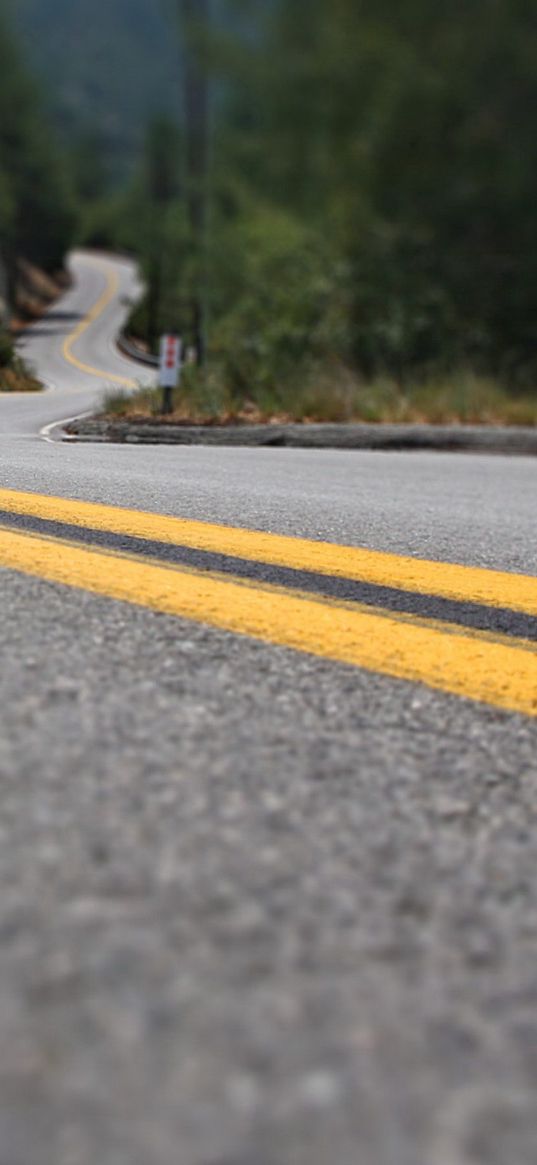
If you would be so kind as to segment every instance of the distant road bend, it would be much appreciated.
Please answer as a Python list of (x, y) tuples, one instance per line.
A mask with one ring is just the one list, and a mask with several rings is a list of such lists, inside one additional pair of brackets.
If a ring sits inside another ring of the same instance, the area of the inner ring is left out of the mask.
[(72, 444), (50, 439), (52, 425), (95, 408), (107, 384), (126, 388), (153, 375), (119, 354), (114, 339), (139, 288), (133, 263), (77, 251), (71, 258), (74, 286), (22, 343), (49, 390), (39, 396), (0, 396), (0, 772), (3, 959), (0, 969), (0, 1041), (11, 1050), (0, 1069), (0, 1159), (32, 1165), (128, 1162), (132, 1165), (358, 1165), (531, 1165), (537, 1149), (535, 1035), (537, 727), (537, 471), (533, 459), (466, 455)]

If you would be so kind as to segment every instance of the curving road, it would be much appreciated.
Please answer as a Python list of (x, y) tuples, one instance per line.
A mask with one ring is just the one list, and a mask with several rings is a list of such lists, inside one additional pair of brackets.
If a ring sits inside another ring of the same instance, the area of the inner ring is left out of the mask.
[[(15, 489), (27, 489), (259, 529), (435, 559), (537, 575), (537, 540), (535, 536), (536, 472), (534, 459), (442, 454), (401, 454), (262, 449), (152, 448), (44, 446), (38, 438), (44, 427), (95, 408), (108, 385), (121, 388), (123, 381), (151, 381), (152, 372), (128, 360), (117, 351), (115, 339), (128, 311), (124, 302), (135, 299), (141, 290), (133, 263), (77, 253), (70, 262), (76, 283), (44, 321), (28, 332), (20, 348), (52, 390), (39, 396), (0, 396), (1, 482)], [(73, 341), (73, 333), (110, 290), (114, 295), (82, 335)], [(65, 358), (65, 344), (76, 361), (96, 369), (90, 374)]]
[(47, 425), (92, 409), (106, 385), (151, 376), (117, 354), (113, 339), (139, 284), (131, 263), (78, 253), (73, 258), (74, 287), (24, 341), (25, 352), (51, 387), (39, 397), (0, 397), (0, 661), (0, 932), (0, 1046), (0, 1165), (286, 1165), (533, 1165), (537, 1150), (535, 1037), (537, 721), (532, 713), (537, 562), (535, 461), (471, 456), (71, 445), (45, 439)]

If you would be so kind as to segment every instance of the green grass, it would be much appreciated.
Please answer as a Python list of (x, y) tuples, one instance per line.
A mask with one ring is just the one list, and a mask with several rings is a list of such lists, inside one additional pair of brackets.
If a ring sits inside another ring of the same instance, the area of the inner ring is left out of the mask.
[(42, 390), (43, 386), (19, 358), (15, 358), (10, 367), (0, 367), (0, 393), (38, 392)]
[[(435, 377), (402, 387), (387, 378), (364, 383), (342, 368), (307, 375), (296, 387), (277, 390), (268, 386), (259, 386), (246, 396), (238, 397), (213, 367), (203, 377), (194, 369), (187, 369), (182, 388), (175, 393), (172, 413), (166, 422), (209, 424), (289, 422), (336, 422), (470, 424), (529, 426), (537, 425), (537, 393), (510, 393), (498, 382), (464, 372), (448, 377)], [(160, 417), (162, 394), (160, 390), (143, 387), (131, 395), (111, 390), (104, 397), (101, 414), (111, 419), (149, 420)]]
[(42, 386), (25, 363), (16, 353), (13, 339), (7, 330), (1, 328), (0, 333), (0, 393), (11, 392), (34, 392), (42, 390)]

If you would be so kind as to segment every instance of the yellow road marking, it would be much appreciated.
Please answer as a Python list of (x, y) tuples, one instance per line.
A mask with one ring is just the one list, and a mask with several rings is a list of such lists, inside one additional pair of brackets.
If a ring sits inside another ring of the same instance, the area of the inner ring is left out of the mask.
[(417, 559), (392, 554), (245, 530), (42, 495), (0, 489), (0, 510), (66, 523), (81, 527), (192, 548), (225, 555), (393, 588), (517, 611), (537, 617), (537, 578), (529, 576)]
[(117, 296), (119, 288), (119, 280), (115, 271), (106, 269), (99, 264), (97, 264), (105, 276), (106, 280), (105, 290), (93, 307), (64, 341), (62, 351), (65, 360), (79, 370), (89, 375), (130, 388), (136, 387), (136, 383), (132, 379), (104, 371), (83, 362), (74, 354), (73, 348), (77, 341), (103, 312), (111, 301)]
[(396, 678), (424, 683), (433, 688), (531, 716), (537, 716), (537, 650), (529, 642), (504, 638), (386, 612), (378, 612), (308, 596), (168, 566), (51, 539), (0, 529), (0, 565), (43, 579), (142, 606), (318, 656)]

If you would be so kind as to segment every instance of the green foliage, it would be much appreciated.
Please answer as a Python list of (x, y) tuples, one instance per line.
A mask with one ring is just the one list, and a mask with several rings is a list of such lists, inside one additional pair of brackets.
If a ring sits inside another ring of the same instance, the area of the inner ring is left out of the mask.
[[(132, 244), (142, 254), (151, 296), (137, 312), (131, 325), (154, 346), (159, 330), (178, 330), (191, 345), (193, 288), (209, 321), (209, 367), (205, 381), (219, 385), (219, 407), (240, 408), (243, 402), (285, 410), (330, 413), (326, 398), (332, 394), (334, 416), (350, 415), (356, 408), (356, 384), (395, 385), (400, 405), (410, 385), (429, 385), (423, 396), (430, 410), (434, 385), (442, 415), (452, 407), (442, 405), (446, 377), (461, 386), (471, 374), (480, 385), (494, 378), (511, 388), (533, 388), (537, 374), (537, 145), (532, 116), (537, 103), (537, 26), (527, 0), (469, 0), (452, 8), (420, 0), (271, 0), (220, 0), (218, 30), (202, 56), (214, 75), (211, 205), (207, 225), (193, 229), (180, 171), (172, 181), (162, 170), (158, 134), (147, 149), (143, 172), (127, 201), (121, 231), (130, 223)], [(455, 410), (457, 416), (487, 413), (468, 393)], [(378, 413), (366, 392), (357, 411)], [(173, 150), (188, 160), (188, 137)]]
[(211, 353), (233, 395), (260, 400), (263, 393), (278, 397), (283, 405), (297, 376), (330, 360), (335, 354), (342, 360), (349, 354), (350, 340), (344, 298), (339, 295), (340, 270), (336, 261), (317, 234), (293, 216), (282, 210), (255, 206), (244, 210), (237, 222), (230, 224), (219, 233), (211, 268), (215, 289), (212, 299)]
[[(140, 254), (150, 294), (131, 322), (154, 350), (159, 331), (179, 330), (189, 345), (198, 344), (208, 319), (210, 372), (233, 402), (266, 396), (288, 408), (314, 384), (341, 384), (340, 377), (378, 383), (439, 382), (454, 369), (464, 368), (513, 386), (534, 386), (537, 373), (537, 145), (533, 112), (537, 104), (537, 25), (528, 0), (470, 0), (452, 7), (414, 0), (213, 0), (211, 37), (200, 16), (208, 6), (188, 0), (109, 0), (104, 19), (90, 0), (13, 0), (12, 7), (26, 38), (33, 29), (48, 76), (63, 74), (53, 102), (67, 134), (78, 138), (71, 152), (72, 181), (81, 210), (80, 239), (96, 246), (125, 248)], [(17, 252), (51, 267), (59, 262), (73, 227), (69, 184), (8, 38), (0, 31), (0, 216), (3, 256), (10, 267)], [(179, 115), (182, 67), (179, 28), (184, 28), (197, 97), (179, 132), (167, 118)], [(210, 214), (203, 204), (205, 149), (203, 124), (204, 70), (213, 78)], [(139, 171), (128, 189), (109, 190), (137, 152), (144, 152)]]
[[(78, 240), (80, 244), (86, 247), (112, 251), (124, 249), (131, 249), (134, 239), (133, 235), (132, 224), (125, 221), (125, 207), (124, 198), (108, 194), (91, 201), (81, 203), (78, 224)], [(139, 251), (139, 240), (134, 249)]]
[(51, 271), (61, 266), (64, 254), (72, 236), (74, 213), (66, 171), (51, 139), (47, 126), (40, 113), (36, 92), (20, 64), (11, 39), (4, 26), (0, 24), (0, 251), (8, 272), (9, 285), (13, 284), (16, 257), (28, 259)]
[(77, 137), (69, 152), (69, 159), (72, 183), (77, 200), (82, 205), (90, 205), (105, 197), (109, 184), (109, 176), (103, 143), (99, 135), (95, 130), (83, 132)]
[[(402, 6), (398, 0), (294, 0), (293, 5), (277, 0), (266, 23), (261, 19), (257, 47), (232, 84), (231, 154), (254, 188), (316, 231), (340, 258), (336, 296), (348, 306), (353, 365), (367, 375), (384, 372), (403, 380), (417, 369), (447, 368), (464, 362), (526, 383), (535, 378), (537, 327), (537, 219), (532, 208), (537, 177), (537, 151), (532, 112), (537, 100), (537, 31), (530, 7), (522, 0), (473, 0), (455, 10), (415, 0)], [(349, 356), (336, 329), (332, 337), (334, 354), (346, 360)]]
[[(340, 423), (353, 422), (369, 423), (496, 424), (531, 426), (537, 425), (537, 401), (534, 393), (514, 394), (497, 382), (465, 372), (445, 378), (436, 377), (408, 382), (404, 390), (393, 380), (381, 378), (365, 383), (340, 368), (325, 369), (309, 379), (305, 377), (288, 396), (282, 408), (281, 392), (272, 394), (266, 389), (242, 402), (233, 399), (218, 367), (213, 365), (203, 372), (191, 364), (185, 369), (182, 384), (174, 393), (171, 422), (209, 425), (214, 423), (255, 424), (272, 420)], [(112, 390), (103, 399), (102, 414), (111, 420), (127, 419), (149, 420), (162, 413), (162, 390), (143, 387), (132, 395)]]
[(6, 331), (0, 329), (0, 369), (4, 369), (11, 366), (14, 359), (15, 353), (14, 345), (12, 339)]
[(176, 75), (177, 55), (173, 21), (169, 16), (174, 0), (108, 0), (104, 3), (93, 0), (8, 0), (8, 6), (26, 55), (50, 96), (50, 108), (64, 143), (76, 144), (82, 139), (97, 137), (107, 173), (118, 187), (135, 168), (147, 121), (165, 111), (177, 117), (180, 111), (179, 88)]
[(37, 380), (32, 371), (17, 354), (12, 337), (4, 329), (0, 328), (0, 392), (36, 392), (42, 389), (41, 383)]

